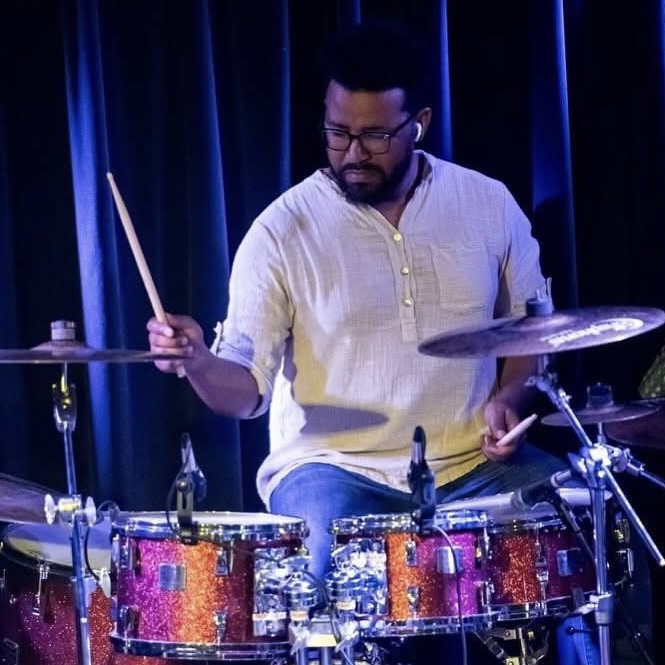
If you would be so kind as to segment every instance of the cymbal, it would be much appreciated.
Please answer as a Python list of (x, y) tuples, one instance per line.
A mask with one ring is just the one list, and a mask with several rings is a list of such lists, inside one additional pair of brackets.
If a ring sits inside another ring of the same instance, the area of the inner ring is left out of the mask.
[(646, 416), (629, 421), (611, 423), (604, 429), (607, 437), (617, 443), (632, 446), (660, 449), (665, 450), (665, 409), (662, 408)]
[(30, 349), (0, 349), (0, 364), (15, 363), (84, 363), (99, 362), (116, 363), (147, 362), (161, 360), (170, 360), (187, 359), (186, 355), (157, 354), (147, 351), (119, 349), (99, 349), (90, 347), (79, 341), (63, 341), (59, 340), (46, 342)]
[(50, 493), (56, 500), (65, 496), (53, 490), (31, 482), (20, 479), (0, 472), (0, 521), (14, 523), (47, 523), (44, 508), (45, 496)]
[[(613, 404), (602, 407), (588, 407), (578, 410), (573, 410), (581, 425), (619, 422), (641, 418), (656, 412), (659, 408), (636, 403), (633, 404)], [(559, 426), (572, 426), (567, 417), (561, 412), (554, 412), (543, 417), (541, 421), (544, 425)]]
[(465, 358), (480, 357), (500, 357), (540, 355), (573, 350), (620, 341), (644, 333), (665, 323), (665, 312), (655, 308), (636, 308), (612, 306), (562, 310), (557, 310), (551, 315), (496, 319), (485, 325), (462, 328), (435, 336), (421, 343), (418, 348), (421, 353), (432, 356)]

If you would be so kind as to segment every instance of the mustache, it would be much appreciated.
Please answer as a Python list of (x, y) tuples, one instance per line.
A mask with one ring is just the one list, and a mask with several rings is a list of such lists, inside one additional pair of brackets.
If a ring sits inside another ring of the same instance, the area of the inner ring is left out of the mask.
[(376, 173), (383, 174), (383, 171), (375, 165), (367, 164), (348, 164), (343, 167), (339, 173), (342, 175), (348, 171), (371, 171)]

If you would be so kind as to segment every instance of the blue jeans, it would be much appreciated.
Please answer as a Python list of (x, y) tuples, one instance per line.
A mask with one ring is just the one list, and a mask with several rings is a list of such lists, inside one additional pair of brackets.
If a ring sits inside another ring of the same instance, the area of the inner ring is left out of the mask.
[[(317, 463), (302, 466), (289, 473), (274, 490), (270, 498), (269, 511), (279, 514), (297, 516), (305, 520), (310, 532), (306, 542), (312, 557), (311, 572), (321, 580), (330, 567), (330, 551), (333, 540), (328, 531), (332, 520), (343, 517), (393, 513), (409, 513), (414, 507), (410, 495), (368, 480), (362, 476), (328, 464)], [(436, 490), (436, 504), (471, 497), (486, 496), (512, 491), (566, 468), (565, 462), (535, 447), (524, 444), (509, 464), (485, 462), (462, 477)], [(559, 665), (599, 665), (600, 657), (594, 638), (594, 628), (584, 617), (572, 617), (559, 622), (557, 629), (557, 650)], [(461, 654), (453, 655), (460, 641), (450, 639), (445, 647), (445, 665), (453, 665), (461, 661)], [(488, 662), (497, 662), (494, 656)]]

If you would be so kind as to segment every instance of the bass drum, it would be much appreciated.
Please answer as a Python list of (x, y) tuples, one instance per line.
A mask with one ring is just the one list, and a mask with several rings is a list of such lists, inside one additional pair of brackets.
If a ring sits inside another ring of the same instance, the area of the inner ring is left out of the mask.
[[(0, 563), (0, 665), (75, 665), (78, 661), (75, 597), (70, 539), (72, 530), (69, 526), (38, 524), (8, 524), (2, 529)], [(90, 595), (88, 614), (92, 665), (155, 665), (175, 662), (156, 658), (144, 658), (114, 653), (111, 643), (111, 601), (96, 584)], [(89, 529), (88, 537), (87, 558), (96, 575), (109, 570), (111, 550), (109, 521), (105, 521)]]

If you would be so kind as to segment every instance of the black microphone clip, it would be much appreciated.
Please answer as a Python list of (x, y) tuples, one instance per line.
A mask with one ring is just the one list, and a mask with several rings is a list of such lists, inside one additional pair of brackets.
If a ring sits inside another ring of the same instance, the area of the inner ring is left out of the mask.
[(425, 457), (426, 445), (426, 438), (424, 430), (421, 426), (416, 426), (412, 441), (412, 451), (411, 460), (407, 477), (408, 486), (418, 507), (412, 513), (412, 517), (421, 528), (424, 522), (429, 521), (433, 518), (436, 506), (435, 477), (428, 465)]
[(205, 498), (207, 490), (207, 482), (195, 459), (189, 435), (185, 432), (181, 439), (181, 453), (182, 465), (175, 482), (177, 511), (177, 518), (179, 529), (178, 534), (181, 541), (185, 544), (193, 544), (197, 543), (198, 526), (193, 519), (193, 504)]

